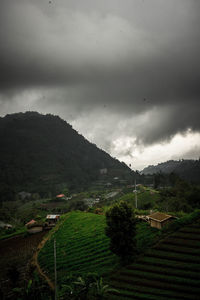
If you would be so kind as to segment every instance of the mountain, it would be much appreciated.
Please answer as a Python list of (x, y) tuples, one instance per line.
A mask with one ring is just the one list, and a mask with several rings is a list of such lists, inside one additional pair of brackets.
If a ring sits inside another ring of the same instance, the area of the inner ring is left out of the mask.
[(105, 179), (117, 176), (123, 178), (130, 175), (131, 171), (125, 164), (113, 158), (107, 153), (88, 141), (81, 135), (73, 129), (71, 125), (57, 116), (48, 114), (44, 115), (34, 112), (26, 112), (7, 115), (0, 119), (0, 194), (7, 198), (11, 191), (18, 192), (23, 191), (34, 193), (38, 193), (43, 196), (50, 192), (53, 194), (60, 192), (63, 188), (76, 189), (81, 190), (93, 182), (103, 178)]
[(155, 166), (151, 165), (145, 168), (141, 171), (141, 174), (146, 174), (144, 175), (151, 174), (155, 174), (160, 172), (166, 174), (174, 173), (178, 175), (182, 178), (188, 181), (197, 183), (200, 182), (200, 160), (195, 160), (183, 159), (178, 161), (174, 160), (171, 160), (163, 163), (159, 163), (159, 164)]

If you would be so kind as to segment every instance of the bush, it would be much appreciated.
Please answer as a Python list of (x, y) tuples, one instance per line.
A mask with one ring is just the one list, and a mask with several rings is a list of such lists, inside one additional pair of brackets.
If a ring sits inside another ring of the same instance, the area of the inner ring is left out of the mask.
[(164, 227), (163, 227), (162, 231), (163, 233), (168, 232), (172, 232), (176, 230), (177, 230), (185, 225), (186, 225), (190, 224), (199, 219), (200, 219), (200, 210), (195, 210), (194, 212), (181, 218), (176, 220), (168, 225)]

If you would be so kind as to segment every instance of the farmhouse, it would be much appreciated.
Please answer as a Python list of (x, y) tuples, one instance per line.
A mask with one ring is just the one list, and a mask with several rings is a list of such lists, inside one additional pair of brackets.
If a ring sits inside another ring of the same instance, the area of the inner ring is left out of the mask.
[(61, 215), (47, 215), (46, 220), (46, 221), (49, 227), (50, 226), (55, 226), (56, 222), (59, 220), (60, 216)]
[(40, 224), (34, 220), (33, 219), (24, 225), (27, 227), (27, 231), (30, 233), (37, 233), (43, 231), (43, 226), (44, 225)]
[(164, 214), (165, 213), (156, 212), (148, 216), (147, 217), (147, 218), (152, 228), (153, 227), (160, 229), (167, 224), (175, 220), (176, 218), (170, 215)]

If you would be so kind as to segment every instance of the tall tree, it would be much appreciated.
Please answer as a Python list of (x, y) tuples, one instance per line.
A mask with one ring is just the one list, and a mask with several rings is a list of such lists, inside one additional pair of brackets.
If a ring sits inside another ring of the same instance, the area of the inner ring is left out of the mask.
[(106, 212), (106, 223), (107, 225), (105, 229), (106, 234), (110, 239), (110, 247), (111, 251), (117, 255), (123, 260), (129, 259), (135, 255), (136, 251), (136, 241), (135, 237), (136, 231), (136, 220), (134, 212), (132, 206), (124, 201), (120, 201), (122, 202), (117, 203)]

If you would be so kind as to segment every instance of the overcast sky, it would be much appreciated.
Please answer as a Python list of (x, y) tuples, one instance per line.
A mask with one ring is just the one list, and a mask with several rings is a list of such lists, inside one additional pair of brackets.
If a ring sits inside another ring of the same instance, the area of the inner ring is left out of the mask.
[(171, 159), (188, 158), (199, 158), (200, 154), (200, 7), (200, 0), (50, 0), (0, 0), (0, 116), (10, 113), (30, 110), (58, 115), (70, 123), (77, 130), (92, 142), (112, 155), (139, 170), (150, 164), (154, 164)]

